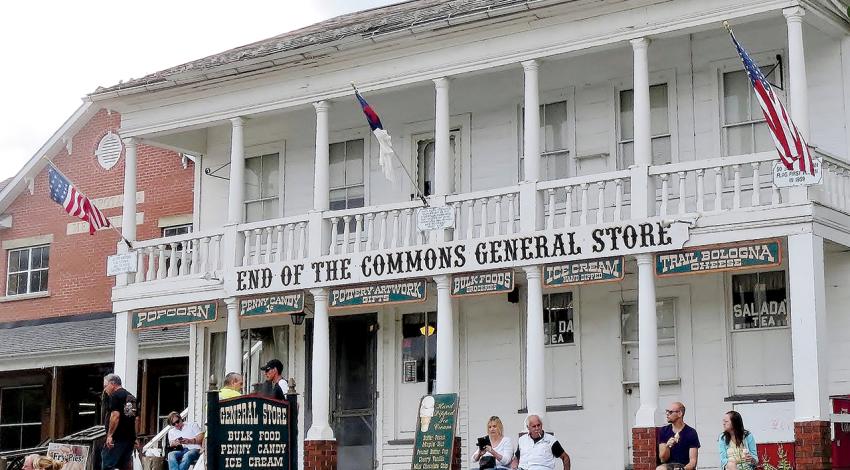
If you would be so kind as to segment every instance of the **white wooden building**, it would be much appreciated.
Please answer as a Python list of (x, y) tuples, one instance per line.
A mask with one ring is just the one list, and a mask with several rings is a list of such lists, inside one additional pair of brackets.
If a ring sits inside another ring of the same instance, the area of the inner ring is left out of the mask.
[[(539, 413), (572, 456), (574, 468), (622, 468), (631, 464), (632, 429), (662, 425), (664, 407), (674, 398), (687, 404), (686, 420), (702, 434), (701, 468), (718, 468), (716, 443), (723, 411), (738, 409), (763, 442), (794, 442), (795, 423), (829, 423), (832, 397), (850, 394), (850, 253), (850, 25), (846, 4), (835, 0), (413, 1), (352, 14), (91, 93), (90, 100), (122, 113), (122, 135), (127, 146), (124, 215), (136, 214), (134, 147), (139, 141), (197, 156), (195, 229), (191, 234), (136, 243), (138, 273), (120, 276), (113, 293), (117, 324), (116, 370), (134, 378), (138, 345), (135, 312), (217, 300), (217, 320), (191, 326), (190, 413), (201, 421), (209, 376), (242, 369), (253, 383), (263, 379), (257, 368), (272, 356), (281, 359), (303, 394), (303, 433), (308, 441), (336, 441), (340, 469), (409, 469), (417, 402), (426, 393), (458, 392), (465, 466), (490, 415), (500, 415), (510, 436), (520, 433), (527, 412)], [(723, 20), (763, 68), (822, 164), (823, 184), (788, 188), (773, 186), (775, 149)], [(345, 307), (357, 291), (339, 289), (378, 281), (409, 282), (421, 279), (427, 284), (425, 301)], [(295, 327), (286, 315), (240, 315), (240, 301), (258, 294), (305, 293), (308, 322)], [(508, 268), (518, 290), (478, 296), (452, 296), (455, 274)], [(380, 116), (397, 152), (390, 183), (382, 172), (377, 144), (350, 87), (353, 80)], [(416, 191), (426, 193), (430, 206), (452, 208), (455, 228), (419, 233), (415, 218), (424, 209)], [(572, 261), (611, 282), (569, 284), (545, 266)], [(735, 270), (692, 261), (702, 256), (742, 261)], [(716, 248), (677, 258), (656, 255), (712, 245)], [(593, 260), (614, 257), (609, 272)], [(134, 240), (134, 224), (124, 223), (124, 235)]]

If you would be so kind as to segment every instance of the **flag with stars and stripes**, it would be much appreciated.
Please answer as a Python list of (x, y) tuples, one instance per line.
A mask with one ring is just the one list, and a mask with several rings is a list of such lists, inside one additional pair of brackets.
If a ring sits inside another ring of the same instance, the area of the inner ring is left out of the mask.
[(731, 38), (742, 60), (744, 67), (753, 87), (757, 99), (762, 109), (764, 116), (782, 163), (789, 171), (795, 169), (815, 176), (815, 168), (810, 149), (783, 105), (773, 91), (771, 85), (743, 47), (739, 43), (730, 29)]
[(82, 193), (60, 172), (51, 166), (48, 171), (50, 196), (52, 199), (63, 207), (67, 213), (89, 223), (89, 233), (93, 235), (95, 231), (105, 227), (110, 227), (111, 224), (106, 216)]

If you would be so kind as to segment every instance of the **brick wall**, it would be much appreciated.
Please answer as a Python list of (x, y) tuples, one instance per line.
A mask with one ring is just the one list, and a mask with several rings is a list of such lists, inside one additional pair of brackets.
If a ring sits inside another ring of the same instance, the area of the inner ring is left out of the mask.
[[(53, 238), (50, 248), (48, 283), (49, 297), (0, 303), (0, 322), (16, 321), (97, 312), (112, 311), (111, 291), (115, 278), (106, 276), (106, 257), (115, 253), (119, 235), (109, 228), (90, 236), (87, 232), (66, 236), (67, 224), (81, 221), (69, 215), (49, 197), (46, 167), (35, 176), (33, 195), (24, 189), (4, 213), (12, 216), (12, 229), (0, 229), (0, 241), (52, 234)], [(138, 145), (137, 190), (145, 193), (145, 202), (138, 205), (137, 212), (144, 212), (144, 225), (137, 225), (137, 239), (159, 238), (161, 232), (157, 222), (161, 216), (191, 214), (193, 210), (193, 193), (194, 169), (191, 162), (184, 170), (179, 154), (145, 145)], [(110, 130), (117, 132), (120, 126), (120, 114), (99, 111), (73, 136), (71, 156), (65, 149), (48, 156), (76, 187), (92, 199), (123, 194), (124, 156), (109, 170), (102, 169), (94, 153), (99, 141)], [(5, 249), (0, 266), (0, 298), (6, 294), (8, 253)], [(108, 217), (121, 216), (122, 207), (102, 210)]]
[(831, 461), (831, 442), (830, 421), (813, 421), (809, 422), (794, 422), (795, 442), (795, 447), (796, 470), (829, 470), (832, 468)]
[(309, 440), (304, 442), (304, 470), (337, 470), (337, 443), (333, 440)]
[(657, 465), (657, 455), (658, 451), (657, 438), (657, 431), (655, 427), (648, 428), (632, 428), (633, 459), (633, 470), (654, 470)]

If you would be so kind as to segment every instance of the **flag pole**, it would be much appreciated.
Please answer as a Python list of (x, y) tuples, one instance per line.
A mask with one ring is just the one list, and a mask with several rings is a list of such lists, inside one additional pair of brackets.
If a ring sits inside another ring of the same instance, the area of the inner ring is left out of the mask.
[[(410, 173), (404, 164), (393, 150), (393, 154), (405, 173), (412, 185), (416, 193), (416, 194), (423, 203), (425, 207), (429, 207), (429, 204), (426, 198), (419, 188), (418, 183), (414, 181)], [(359, 92), (354, 82), (349, 83), (357, 95)]]
[[(131, 242), (124, 237), (121, 231), (119, 231), (111, 222), (108, 227), (116, 232), (129, 249), (133, 249)], [(51, 167), (70, 183), (73, 184), (70, 178), (61, 171), (51, 159), (47, 158), (45, 159)], [(90, 226), (92, 222), (88, 222)]]

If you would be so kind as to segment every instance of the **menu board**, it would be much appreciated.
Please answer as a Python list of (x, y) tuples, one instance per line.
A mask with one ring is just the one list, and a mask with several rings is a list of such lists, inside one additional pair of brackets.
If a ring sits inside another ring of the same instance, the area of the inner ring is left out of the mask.
[(416, 435), (414, 443), (414, 451), (411, 470), (451, 470), (452, 459), (454, 452), (454, 448), (458, 407), (458, 394), (425, 395), (421, 400), (418, 409)]

